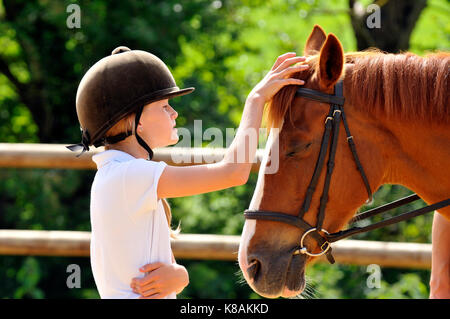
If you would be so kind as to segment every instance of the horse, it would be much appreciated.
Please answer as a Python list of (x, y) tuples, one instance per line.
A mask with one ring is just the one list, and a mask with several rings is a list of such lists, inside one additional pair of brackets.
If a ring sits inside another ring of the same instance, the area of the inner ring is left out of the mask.
[[(373, 49), (357, 52), (344, 53), (342, 45), (333, 33), (328, 34), (317, 24), (306, 41), (304, 52), (309, 69), (295, 74), (296, 78), (305, 80), (304, 87), (330, 95), (334, 94), (334, 88), (341, 80), (345, 102), (346, 121), (349, 125), (360, 162), (364, 168), (369, 185), (365, 185), (344, 134), (338, 135), (333, 174), (329, 183), (329, 191), (325, 199), (326, 209), (320, 232), (332, 233), (342, 230), (358, 210), (368, 199), (367, 188), (376, 190), (384, 184), (400, 184), (415, 192), (428, 204), (444, 200), (450, 193), (450, 108), (445, 104), (449, 102), (450, 76), (450, 54), (445, 52), (431, 53), (423, 57), (410, 53), (390, 54)], [(299, 86), (290, 85), (280, 90), (268, 105), (266, 111), (269, 134), (254, 193), (249, 206), (249, 210), (276, 212), (296, 216), (301, 208), (318, 159), (326, 121), (329, 115), (330, 104), (295, 95)], [(272, 220), (246, 219), (241, 238), (238, 256), (239, 266), (246, 281), (253, 290), (262, 296), (270, 298), (296, 296), (305, 289), (305, 268), (323, 248), (301, 228)], [(310, 205), (302, 219), (310, 225), (316, 225), (322, 193), (315, 191), (311, 198)], [(325, 183), (326, 173), (324, 168), (317, 179), (317, 189), (321, 190)], [(264, 173), (274, 160), (279, 160), (277, 173)], [(299, 254), (298, 247), (300, 237), (306, 250), (312, 254)], [(450, 207), (439, 209), (441, 215), (450, 220)], [(277, 158), (272, 158), (271, 154), (279, 154)]]

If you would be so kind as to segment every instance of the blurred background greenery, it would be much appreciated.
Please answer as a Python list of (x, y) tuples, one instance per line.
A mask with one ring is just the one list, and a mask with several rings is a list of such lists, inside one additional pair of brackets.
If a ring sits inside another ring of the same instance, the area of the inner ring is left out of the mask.
[[(326, 31), (336, 34), (347, 51), (362, 50), (367, 43), (392, 52), (407, 50), (421, 55), (429, 51), (450, 49), (449, 0), (391, 1), (375, 1), (382, 7), (382, 16), (395, 16), (394, 22), (383, 24), (380, 33), (361, 32), (361, 22), (367, 17), (354, 14), (358, 8), (364, 8), (374, 1), (315, 0), (300, 1), (290, 0), (219, 0), (111, 1), (0, 0), (0, 143), (75, 143), (81, 139), (75, 109), (75, 94), (79, 81), (90, 66), (120, 45), (152, 52), (165, 61), (171, 69), (179, 86), (196, 86), (196, 93), (172, 101), (178, 113), (177, 125), (193, 130), (194, 119), (202, 119), (203, 128), (214, 127), (225, 128), (238, 126), (245, 98), (255, 84), (262, 78), (278, 55), (292, 50), (302, 55), (305, 41), (314, 24), (320, 24)], [(90, 186), (96, 171), (23, 169), (0, 168), (0, 229), (64, 230), (90, 230), (89, 213)], [(98, 298), (88, 258), (24, 257), (0, 256), (0, 298)], [(426, 270), (396, 269), (382, 268), (382, 284), (380, 289), (368, 289), (366, 283), (368, 275), (365, 267), (340, 265), (316, 264), (308, 269), (309, 287), (306, 298), (428, 298), (430, 272)], [(239, 235), (245, 222), (241, 212), (248, 207), (257, 177), (254, 173), (246, 185), (209, 194), (170, 200), (175, 224), (181, 220), (182, 232)], [(190, 272), (190, 285), (177, 297), (182, 298), (259, 298), (241, 279), (237, 262), (179, 260)], [(432, 213), (409, 221), (355, 237), (355, 239), (431, 243)], [(377, 193), (372, 207), (412, 193), (399, 185), (385, 185)], [(68, 289), (66, 285), (66, 266), (74, 263), (81, 266), (82, 280), (81, 289)], [(67, 5), (77, 3), (81, 10), (81, 29), (66, 27)], [(395, 32), (395, 23), (404, 26)], [(408, 208), (420, 206), (416, 203)]]

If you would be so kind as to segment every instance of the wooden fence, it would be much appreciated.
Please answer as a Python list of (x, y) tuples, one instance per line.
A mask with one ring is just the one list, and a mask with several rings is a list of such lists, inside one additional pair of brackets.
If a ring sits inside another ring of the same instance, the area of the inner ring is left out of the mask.
[[(363, 265), (376, 264), (386, 267), (413, 268), (424, 269), (431, 267), (431, 244), (385, 242), (353, 240), (344, 240), (333, 244), (333, 253), (338, 263)], [(90, 233), (77, 231), (45, 231), (23, 230), (0, 230), (0, 255), (27, 255), (50, 256), (90, 256)], [(181, 259), (196, 259), (237, 261), (237, 254), (239, 246), (240, 236), (222, 235), (180, 234), (176, 240), (172, 240), (172, 246), (175, 257)], [(321, 257), (318, 262), (326, 262), (325, 258)]]
[[(93, 146), (90, 151), (77, 158), (75, 153), (68, 150), (64, 144), (33, 144), (11, 143), (0, 143), (0, 167), (31, 168), (44, 168), (53, 169), (57, 168), (64, 169), (96, 169), (96, 165), (92, 160), (93, 155), (104, 150), (103, 147), (95, 149)], [(168, 147), (154, 150), (153, 161), (163, 161), (170, 165), (182, 166), (203, 164), (222, 159), (225, 154), (225, 149), (221, 148), (194, 148)], [(259, 149), (257, 152), (255, 162), (252, 168), (252, 172), (258, 172), (264, 150)], [(182, 162), (177, 159), (183, 160)]]
[[(341, 263), (362, 265), (375, 264), (386, 267), (412, 268), (427, 269), (431, 268), (431, 244), (381, 242), (353, 240), (345, 240), (333, 244), (333, 251), (337, 262)], [(60, 231), (4, 230), (0, 230), (0, 255), (76, 256), (89, 256), (90, 232)], [(62, 144), (26, 144), (0, 143), (0, 167), (33, 168), (88, 169), (96, 169), (95, 165), (91, 159), (92, 155), (103, 149), (96, 149), (77, 158)], [(172, 241), (172, 247), (176, 258), (185, 259), (230, 260), (236, 261), (240, 236), (181, 234), (178, 239)], [(203, 164), (207, 161), (218, 160), (224, 156), (226, 149), (184, 148), (170, 147), (155, 150), (154, 161), (164, 161), (170, 165), (184, 165)], [(256, 162), (253, 166), (252, 171), (258, 171), (263, 151), (258, 149)], [(184, 160), (181, 164), (177, 161), (182, 155)], [(318, 261), (326, 261), (321, 256)]]

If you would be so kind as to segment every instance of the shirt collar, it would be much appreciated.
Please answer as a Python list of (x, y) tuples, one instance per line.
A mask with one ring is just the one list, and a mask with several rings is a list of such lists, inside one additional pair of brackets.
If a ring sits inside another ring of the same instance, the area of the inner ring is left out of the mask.
[(117, 150), (107, 150), (96, 154), (92, 156), (92, 160), (97, 164), (97, 169), (98, 169), (109, 163), (113, 161), (122, 162), (130, 161), (131, 160), (136, 159), (136, 158), (129, 154), (125, 152)]

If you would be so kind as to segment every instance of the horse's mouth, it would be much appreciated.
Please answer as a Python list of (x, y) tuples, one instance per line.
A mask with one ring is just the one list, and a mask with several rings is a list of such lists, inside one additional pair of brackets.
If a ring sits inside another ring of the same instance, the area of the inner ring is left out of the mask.
[(304, 291), (306, 284), (305, 276), (303, 270), (295, 279), (290, 280), (286, 280), (284, 287), (283, 291), (282, 289), (281, 297), (286, 298), (290, 298), (295, 297), (299, 295)]
[(250, 283), (249, 283), (253, 290), (257, 293), (263, 297), (268, 298), (277, 298), (281, 297), (286, 298), (290, 298), (298, 296), (304, 291), (306, 284), (304, 273), (304, 271), (293, 280), (287, 281), (278, 287), (280, 288), (275, 290), (262, 289)]
[(292, 260), (287, 270), (285, 282), (283, 291), (281, 297), (293, 297), (298, 295), (302, 293), (305, 288), (306, 284), (305, 276), (306, 256), (297, 256), (292, 256)]
[(270, 268), (267, 269), (259, 268), (260, 266), (253, 264), (248, 265), (247, 269), (243, 271), (244, 277), (252, 289), (261, 296), (268, 298), (276, 298), (280, 297), (289, 298), (294, 297), (301, 294), (305, 288), (306, 284), (305, 275), (305, 270), (306, 260), (305, 256), (296, 255), (298, 256), (292, 256), (289, 261), (280, 262), (274, 261)]

